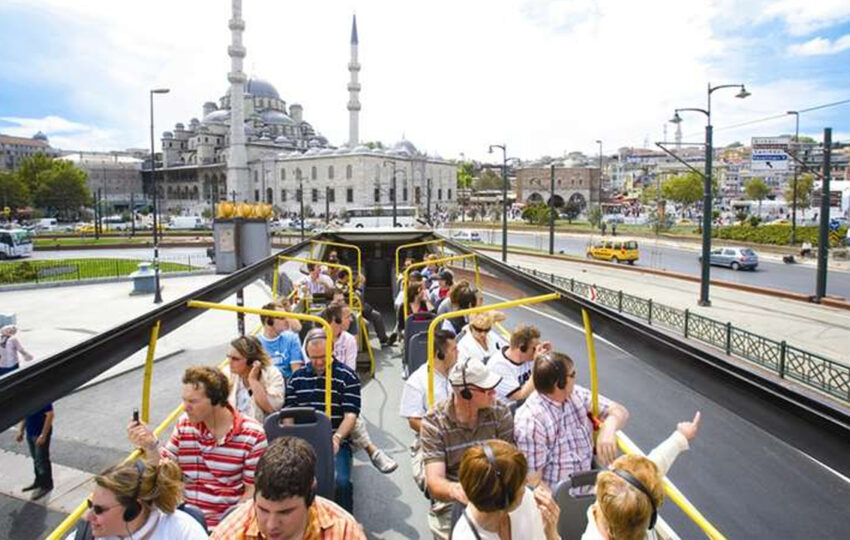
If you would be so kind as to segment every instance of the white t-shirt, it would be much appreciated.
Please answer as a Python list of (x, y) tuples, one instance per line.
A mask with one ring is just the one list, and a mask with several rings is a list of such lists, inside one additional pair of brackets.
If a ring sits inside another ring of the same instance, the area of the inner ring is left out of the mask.
[[(536, 540), (546, 538), (543, 526), (542, 515), (534, 499), (531, 489), (524, 489), (523, 494), (523, 499), (519, 507), (509, 513), (511, 525), (511, 540), (530, 539)], [(478, 525), (467, 508), (464, 514), (457, 522), (452, 533), (452, 540), (475, 540), (479, 538), (483, 540), (499, 540), (499, 533), (485, 530)], [(479, 536), (476, 536), (470, 526), (471, 521), (474, 525)]]
[(300, 288), (306, 287), (310, 294), (323, 294), (334, 289), (335, 286), (333, 280), (325, 274), (319, 274), (318, 278), (314, 281), (310, 275), (304, 276), (298, 280), (297, 286)]
[[(209, 536), (204, 530), (200, 523), (187, 513), (179, 510), (171, 514), (166, 514), (154, 507), (145, 523), (132, 537), (139, 538), (146, 538), (150, 540), (171, 540), (175, 539), (190, 540), (208, 540)], [(121, 540), (119, 536), (101, 537), (105, 540)], [(67, 536), (65, 540), (73, 540), (76, 535), (76, 531)]]
[(524, 362), (520, 364), (516, 364), (510, 360), (505, 355), (509, 347), (506, 346), (501, 348), (499, 352), (492, 357), (487, 365), (489, 370), (503, 377), (496, 389), (497, 395), (501, 398), (506, 398), (512, 393), (523, 386), (531, 376), (533, 362)]
[[(400, 403), (400, 416), (407, 418), (423, 418), (428, 411), (427, 389), (428, 381), (428, 367), (427, 362), (415, 370), (405, 382)], [(438, 403), (448, 398), (451, 393), (451, 386), (447, 378), (435, 369), (434, 374), (434, 404)]]
[(503, 344), (502, 340), (496, 332), (491, 329), (487, 336), (487, 349), (483, 348), (475, 339), (471, 331), (467, 332), (460, 340), (457, 344), (458, 354), (458, 362), (462, 362), (471, 357), (477, 358), (481, 360), (486, 364), (500, 349)]

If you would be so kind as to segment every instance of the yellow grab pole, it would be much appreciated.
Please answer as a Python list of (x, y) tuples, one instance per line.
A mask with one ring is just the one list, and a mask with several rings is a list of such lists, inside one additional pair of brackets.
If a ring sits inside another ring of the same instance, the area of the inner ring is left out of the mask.
[(413, 243), (407, 244), (402, 245), (397, 248), (395, 254), (395, 274), (396, 278), (400, 272), (399, 268), (400, 266), (400, 252), (405, 249), (427, 245), (440, 244), (442, 250), (442, 254), (445, 255), (444, 247), (445, 239), (435, 239), (437, 240), (432, 240)]
[(270, 317), (275, 317), (292, 318), (304, 321), (309, 321), (319, 324), (325, 331), (326, 338), (325, 365), (325, 390), (326, 394), (325, 399), (325, 406), (327, 417), (331, 419), (331, 365), (333, 361), (333, 332), (329, 323), (322, 318), (312, 315), (293, 312), (259, 309), (200, 301), (191, 300), (187, 302), (187, 306), (196, 308), (211, 309), (252, 314)]
[(279, 256), (277, 260), (282, 260), (288, 262), (298, 262), (322, 265), (333, 268), (338, 268), (347, 272), (349, 279), (349, 304), (354, 310), (354, 285), (352, 272), (350, 267), (340, 264), (324, 262), (318, 260), (285, 256)]
[(525, 298), (450, 312), (444, 313), (437, 316), (430, 322), (428, 329), (427, 342), (428, 382), (427, 391), (428, 405), (429, 409), (433, 407), (434, 402), (434, 333), (441, 323), (446, 319), (494, 310), (511, 308), (516, 306), (529, 305), (555, 300), (560, 298), (560, 294), (556, 293), (550, 293), (548, 294)]
[[(477, 254), (472, 253), (448, 257), (415, 263), (403, 270), (403, 287), (402, 291), (403, 301), (403, 310), (404, 320), (407, 319), (409, 307), (407, 299), (407, 289), (410, 271), (417, 268), (427, 267), (432, 264), (443, 264), (441, 263), (474, 258), (477, 262)], [(476, 266), (476, 273), (475, 277), (476, 285), (480, 292), (480, 278), (477, 263)]]
[(272, 288), (273, 300), (277, 300), (278, 296), (279, 264), (280, 266), (279, 260), (276, 260), (275, 263), (274, 271)]
[[(584, 325), (586, 342), (588, 354), (592, 397), (592, 414), (594, 419), (598, 418), (599, 413), (598, 392), (598, 384), (595, 348), (592, 327), (589, 314), (586, 309), (582, 309), (582, 317)], [(597, 432), (594, 429), (594, 440), (595, 442)]]
[(161, 321), (157, 320), (151, 331), (145, 365), (144, 371), (142, 396), (141, 419), (142, 423), (148, 423), (150, 416), (150, 392), (152, 377), (154, 358), (159, 332), (161, 325)]
[(313, 244), (326, 245), (351, 249), (355, 250), (357, 255), (357, 266), (358, 274), (362, 276), (362, 251), (358, 246), (351, 244), (319, 240), (311, 240), (311, 249), (310, 254), (312, 259), (313, 255)]
[[(663, 482), (665, 493), (707, 536), (713, 540), (725, 540), (725, 536), (711, 524), (675, 485), (666, 477), (663, 477)], [(617, 433), (618, 445), (624, 454), (645, 455), (634, 442), (621, 431)]]
[(370, 375), (374, 376), (376, 364), (374, 355), (369, 338), (368, 329), (364, 320), (362, 316), (357, 318), (358, 319), (367, 351), (370, 359)]

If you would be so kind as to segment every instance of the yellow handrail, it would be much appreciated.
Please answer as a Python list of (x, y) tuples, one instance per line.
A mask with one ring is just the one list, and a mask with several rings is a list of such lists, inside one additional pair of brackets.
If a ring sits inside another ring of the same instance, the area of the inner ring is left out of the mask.
[(450, 318), (500, 309), (505, 309), (517, 306), (528, 305), (559, 299), (561, 294), (555, 293), (548, 294), (514, 300), (445, 313), (438, 315), (430, 322), (428, 330), (427, 342), (428, 379), (427, 396), (429, 409), (433, 407), (434, 403), (434, 333), (443, 320)]
[(403, 313), (405, 322), (408, 316), (409, 306), (407, 296), (407, 291), (409, 275), (410, 271), (414, 269), (428, 266), (434, 264), (443, 264), (441, 263), (473, 258), (475, 265), (475, 284), (479, 291), (482, 289), (480, 281), (480, 273), (477, 255), (476, 253), (459, 255), (415, 263), (404, 269), (403, 274), (403, 286), (402, 290), (403, 302)]
[(326, 338), (325, 363), (325, 407), (328, 418), (331, 418), (331, 365), (333, 361), (333, 332), (330, 324), (321, 317), (295, 312), (286, 311), (268, 310), (208, 302), (192, 300), (186, 303), (188, 307), (207, 309), (214, 309), (242, 313), (246, 313), (270, 317), (291, 318), (304, 321), (310, 321), (319, 324), (325, 331)]
[(357, 255), (357, 265), (358, 275), (362, 276), (362, 251), (358, 246), (351, 244), (328, 241), (320, 240), (311, 240), (310, 258), (313, 258), (313, 245), (317, 244), (320, 245), (326, 245), (345, 248), (356, 250)]
[[(592, 400), (591, 403), (591, 413), (594, 419), (599, 417), (598, 381), (595, 348), (595, 343), (593, 337), (593, 332), (590, 317), (586, 309), (582, 308), (582, 318), (584, 326), (587, 349), (588, 353)], [(595, 443), (598, 431), (594, 430), (593, 434), (594, 441)]]
[[(310, 264), (324, 265), (333, 268), (337, 268), (345, 270), (348, 274), (349, 280), (349, 304), (353, 310), (355, 305), (354, 300), (354, 285), (352, 272), (350, 267), (342, 264), (330, 263), (312, 259), (286, 256), (279, 256), (277, 261), (294, 262), (298, 262)], [(276, 288), (273, 293), (274, 297), (278, 297)]]
[(431, 240), (401, 245), (396, 249), (395, 258), (395, 271), (394, 276), (398, 276), (400, 264), (399, 263), (401, 250), (427, 245), (440, 244), (441, 250), (441, 255), (445, 257), (445, 239), (437, 239), (435, 240)]
[(161, 321), (157, 320), (151, 331), (144, 370), (142, 395), (141, 420), (144, 424), (149, 422), (150, 404), (150, 391), (155, 351), (161, 325)]
[[(665, 493), (706, 535), (709, 538), (713, 540), (725, 540), (725, 536), (711, 524), (675, 485), (667, 478), (667, 477), (663, 477), (663, 482)], [(618, 439), (618, 445), (625, 454), (645, 455), (636, 444), (621, 431), (617, 433)]]
[(362, 332), (365, 344), (370, 360), (370, 375), (374, 376), (376, 366), (374, 354), (370, 343), (368, 329), (365, 321), (362, 316), (358, 317), (359, 325)]

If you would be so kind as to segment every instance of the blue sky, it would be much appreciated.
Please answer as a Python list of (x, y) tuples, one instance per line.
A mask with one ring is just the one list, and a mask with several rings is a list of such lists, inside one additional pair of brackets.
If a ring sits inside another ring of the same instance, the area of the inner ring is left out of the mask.
[[(528, 0), (409, 3), (377, 0), (301, 3), (264, 0), (244, 0), (246, 71), (273, 82), (287, 103), (302, 103), (306, 119), (337, 145), (347, 137), (346, 85), (351, 13), (358, 13), (362, 92), (361, 139), (392, 142), (406, 136), (421, 149), (448, 157), (466, 156), (487, 159), (487, 145), (505, 142), (511, 155), (529, 158), (575, 150), (596, 153), (595, 139), (603, 139), (606, 153), (620, 146), (641, 146), (662, 139), (664, 126), (674, 107), (704, 107), (706, 83), (745, 83), (753, 95), (745, 100), (735, 100), (733, 91), (716, 91), (712, 103), (718, 144), (793, 131), (791, 116), (730, 130), (726, 126), (850, 98), (850, 3), (845, 0), (642, 0)], [(67, 149), (118, 149), (149, 146), (147, 89), (166, 85), (173, 92), (157, 99), (156, 134), (200, 115), (203, 101), (217, 101), (226, 90), (229, 2), (225, 0), (131, 1), (5, 0), (0, 11), (0, 132), (29, 136), (39, 129), (46, 132), (55, 146)], [(832, 126), (836, 138), (850, 141), (850, 103), (801, 115), (801, 132), (819, 137), (824, 126)], [(703, 118), (686, 115), (683, 130), (687, 141), (701, 137)]]

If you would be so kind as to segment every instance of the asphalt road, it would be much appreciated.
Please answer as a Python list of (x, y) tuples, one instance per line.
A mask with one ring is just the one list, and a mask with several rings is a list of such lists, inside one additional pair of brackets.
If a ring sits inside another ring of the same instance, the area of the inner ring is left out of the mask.
[[(794, 292), (804, 294), (814, 294), (816, 281), (816, 267), (801, 264), (791, 265), (767, 261), (762, 258), (756, 271), (736, 271), (723, 267), (711, 266), (711, 278), (732, 282)], [(698, 247), (694, 250), (687, 250), (654, 244), (651, 239), (639, 239), (640, 258), (635, 265), (697, 276), (701, 274)], [(547, 232), (525, 233), (509, 232), (508, 245), (548, 250), (549, 237)], [(555, 251), (584, 258), (589, 237), (579, 237), (555, 234)], [(850, 273), (838, 270), (828, 271), (827, 282), (827, 294), (850, 299)], [(501, 231), (484, 230), (480, 232), (485, 243), (501, 245)]]

